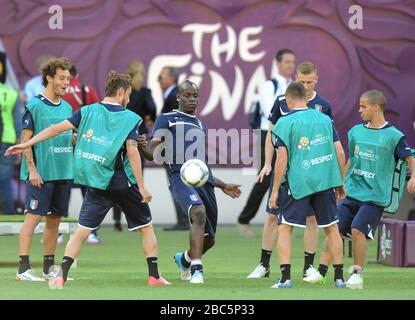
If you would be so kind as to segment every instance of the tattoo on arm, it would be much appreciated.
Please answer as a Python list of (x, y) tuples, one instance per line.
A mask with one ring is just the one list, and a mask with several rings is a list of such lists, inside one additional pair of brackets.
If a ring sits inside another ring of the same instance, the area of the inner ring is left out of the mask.
[[(25, 151), (23, 153), (25, 157), (26, 161), (26, 164), (29, 170), (36, 169), (35, 163), (34, 161), (32, 147), (25, 149)], [(24, 143), (29, 140), (32, 137), (33, 133), (31, 130), (24, 130), (22, 131), (21, 142)]]

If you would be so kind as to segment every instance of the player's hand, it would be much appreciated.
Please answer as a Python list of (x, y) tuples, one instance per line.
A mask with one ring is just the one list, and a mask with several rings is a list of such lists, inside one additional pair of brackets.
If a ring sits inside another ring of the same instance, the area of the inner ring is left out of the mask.
[(137, 142), (138, 147), (146, 147), (148, 144), (148, 142), (145, 134), (141, 134), (143, 135), (139, 135)]
[(72, 145), (75, 146), (76, 146), (77, 140), (77, 134), (75, 131), (72, 135)]
[(346, 191), (344, 185), (341, 187), (339, 187), (335, 188), (336, 200), (339, 200), (344, 199), (346, 195)]
[(148, 190), (143, 186), (139, 188), (140, 194), (141, 194), (143, 199), (142, 198), (142, 203), (147, 203), (151, 201), (152, 197), (152, 196)]
[(241, 188), (241, 185), (231, 184), (227, 184), (222, 188), (223, 192), (232, 198), (234, 198), (234, 199), (239, 197), (241, 193), (240, 186)]
[(37, 171), (36, 169), (29, 171), (29, 183), (34, 186), (38, 188), (41, 188), (41, 186), (43, 183), (43, 181), (41, 177)]
[(272, 191), (271, 196), (270, 195), (268, 206), (273, 209), (277, 209), (278, 207), (277, 203), (278, 197), (278, 190), (274, 191)]
[(268, 176), (272, 170), (272, 166), (270, 165), (265, 164), (256, 178), (256, 183), (262, 183), (264, 176)]
[(10, 147), (6, 150), (5, 155), (6, 156), (14, 155), (15, 154), (19, 154), (23, 153), (23, 152), (27, 147), (28, 146), (24, 143), (22, 144), (18, 144)]
[(415, 193), (415, 178), (412, 178), (408, 181), (407, 186), (407, 191), (412, 194)]

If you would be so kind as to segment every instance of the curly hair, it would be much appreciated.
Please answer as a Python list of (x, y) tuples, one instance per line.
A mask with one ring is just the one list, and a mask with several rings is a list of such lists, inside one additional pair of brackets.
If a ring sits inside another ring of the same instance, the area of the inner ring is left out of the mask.
[(53, 77), (56, 75), (57, 69), (67, 70), (71, 70), (72, 65), (68, 58), (62, 57), (59, 58), (51, 59), (43, 66), (42, 71), (42, 83), (45, 88), (48, 84), (47, 80), (47, 76)]

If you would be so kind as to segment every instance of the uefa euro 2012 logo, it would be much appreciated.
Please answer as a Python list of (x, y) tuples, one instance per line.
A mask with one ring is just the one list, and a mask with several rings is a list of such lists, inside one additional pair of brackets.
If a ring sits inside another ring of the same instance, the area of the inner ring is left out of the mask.
[(93, 135), (93, 131), (94, 130), (91, 129), (87, 130), (87, 132), (82, 134), (82, 138), (88, 139), (87, 140), (87, 142), (90, 142)]
[(300, 150), (310, 150), (310, 143), (308, 138), (304, 136), (302, 138), (301, 136), (299, 143), (297, 147)]
[(356, 145), (354, 150), (354, 154), (357, 155), (358, 155), (360, 150), (359, 145)]

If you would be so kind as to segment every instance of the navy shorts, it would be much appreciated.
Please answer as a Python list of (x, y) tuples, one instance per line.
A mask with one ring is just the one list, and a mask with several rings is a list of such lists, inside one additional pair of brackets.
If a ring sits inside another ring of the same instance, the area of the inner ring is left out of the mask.
[(179, 174), (169, 176), (170, 185), (169, 187), (173, 195), (174, 199), (181, 209), (188, 214), (189, 220), (191, 222), (189, 214), (191, 207), (195, 205), (202, 205), (205, 207), (206, 217), (205, 234), (214, 237), (216, 232), (218, 212), (216, 198), (213, 185), (209, 182), (199, 188), (193, 188), (184, 184), (181, 179)]
[(351, 230), (356, 229), (362, 232), (369, 239), (373, 239), (378, 225), (383, 213), (384, 208), (369, 202), (364, 202), (348, 197), (347, 197), (339, 203), (337, 212), (338, 224), (340, 233), (345, 236), (351, 237)]
[(42, 216), (45, 216), (49, 214), (54, 214), (66, 217), (68, 216), (69, 194), (69, 180), (60, 180), (58, 181), (48, 181), (43, 183), (40, 188), (34, 186), (27, 182), (26, 185), (25, 213), (29, 213)]
[(85, 196), (81, 209), (78, 223), (80, 226), (90, 230), (94, 230), (98, 228), (104, 219), (109, 210), (116, 205), (124, 212), (128, 225), (128, 229), (131, 231), (144, 227), (152, 223), (152, 218), (150, 209), (148, 203), (142, 203), (142, 197), (136, 185), (134, 185), (127, 189), (115, 190), (101, 190), (93, 188), (89, 188)]
[(337, 223), (336, 214), (337, 208), (334, 188), (315, 193), (298, 200), (293, 198), (288, 185), (280, 188), (279, 197), (278, 222), (280, 224), (286, 224), (299, 227), (306, 227), (306, 222), (307, 218), (311, 213), (315, 214), (318, 226), (320, 227), (327, 227), (333, 224)]
[[(272, 192), (274, 177), (274, 176), (271, 172), (272, 176), (271, 179), (270, 184), (267, 201), (266, 206), (266, 212), (269, 214), (273, 214), (277, 216), (278, 217), (279, 212), (279, 208), (274, 209), (274, 208), (269, 207), (269, 200)], [(280, 206), (281, 197), (280, 195), (285, 192), (287, 192), (287, 186), (286, 181), (284, 184), (280, 186), (279, 191), (279, 196), (277, 200), (277, 205)], [(315, 215), (314, 210), (311, 210), (308, 214), (307, 216), (311, 216)], [(286, 199), (286, 196), (285, 198), (282, 199)]]

